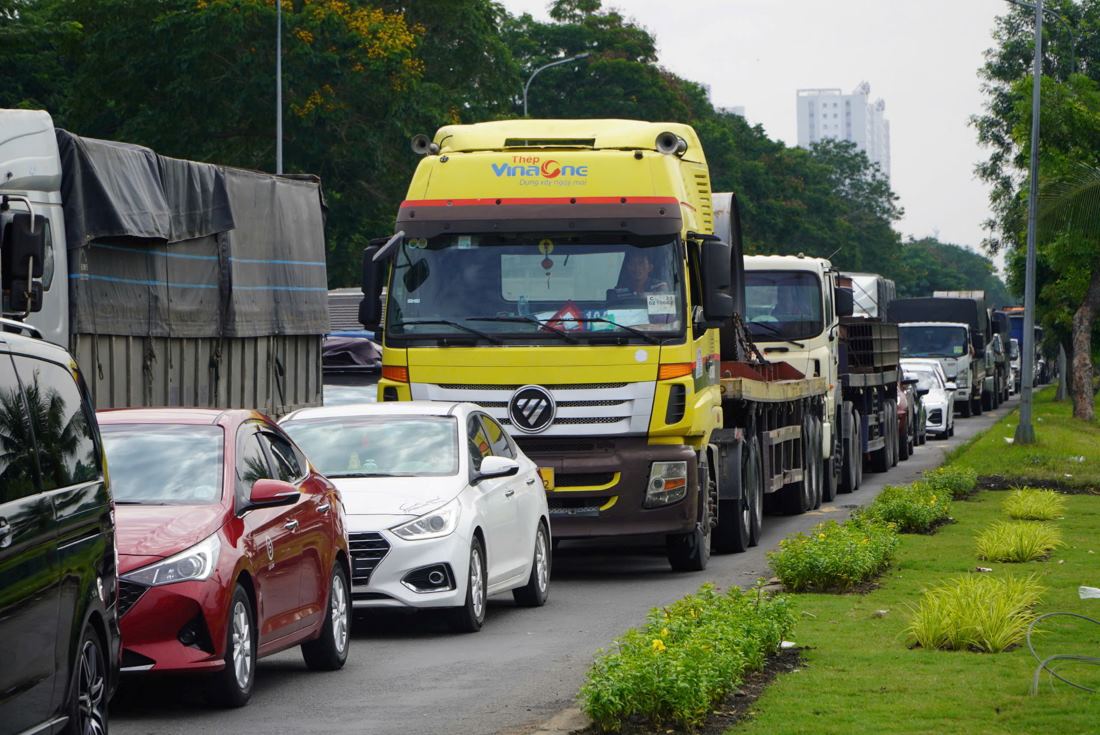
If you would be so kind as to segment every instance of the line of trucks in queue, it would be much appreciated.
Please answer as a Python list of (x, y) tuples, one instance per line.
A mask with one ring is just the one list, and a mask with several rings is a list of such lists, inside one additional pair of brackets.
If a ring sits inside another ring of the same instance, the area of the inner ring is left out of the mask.
[[(999, 405), (1012, 386), (1007, 339), (1014, 320), (985, 308), (981, 293), (939, 294), (929, 299), (895, 299), (892, 281), (870, 274), (840, 273), (826, 259), (799, 256), (744, 256), (738, 202), (732, 193), (712, 193), (702, 145), (689, 125), (621, 120), (518, 120), (446, 127), (412, 145), (423, 156), (397, 214), (395, 233), (364, 251), (360, 321), (384, 346), (377, 400), (462, 400), (477, 403), (505, 426), (539, 467), (549, 500), (555, 539), (646, 536), (663, 540), (673, 569), (703, 569), (712, 551), (739, 551), (758, 543), (765, 510), (800, 514), (858, 488), (864, 471), (885, 472), (920, 442), (920, 427), (901, 370), (904, 357), (935, 359), (957, 391), (954, 405), (964, 417)], [(315, 178), (270, 176), (165, 158), (144, 148), (78, 137), (54, 128), (46, 112), (2, 111), (7, 137), (0, 141), (5, 247), (4, 310), (38, 327), (46, 339), (70, 349), (83, 367), (96, 408), (153, 406), (256, 407), (274, 416), (321, 402), (321, 343), (326, 330), (323, 198)], [(16, 230), (27, 226), (30, 209), (46, 231), (43, 256), (19, 273)], [(268, 217), (273, 207), (290, 216)]]

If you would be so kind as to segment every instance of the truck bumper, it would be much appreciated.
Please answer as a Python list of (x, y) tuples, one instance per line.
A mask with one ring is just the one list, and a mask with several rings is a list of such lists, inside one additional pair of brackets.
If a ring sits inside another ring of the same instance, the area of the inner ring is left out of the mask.
[[(554, 469), (554, 488), (547, 493), (552, 535), (556, 539), (657, 535), (688, 532), (694, 529), (698, 511), (698, 489), (696, 452), (688, 445), (650, 445), (644, 438), (555, 440), (527, 440), (516, 438), (528, 457), (540, 467)], [(660, 461), (686, 461), (688, 466), (688, 489), (684, 499), (663, 507), (645, 508), (644, 503), (652, 463)]]

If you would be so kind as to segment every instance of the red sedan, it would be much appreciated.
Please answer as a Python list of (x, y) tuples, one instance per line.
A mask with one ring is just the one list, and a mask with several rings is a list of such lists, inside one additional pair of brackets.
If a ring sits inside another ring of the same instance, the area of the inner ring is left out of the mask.
[(264, 415), (245, 410), (139, 409), (98, 413), (116, 505), (119, 564), (119, 607), (124, 672), (206, 672), (210, 699), (227, 706), (244, 706), (252, 693), (257, 659), (300, 644), (308, 668), (329, 671), (344, 666), (350, 641), (349, 554), (343, 506), (337, 489), (313, 468), (287, 435)]

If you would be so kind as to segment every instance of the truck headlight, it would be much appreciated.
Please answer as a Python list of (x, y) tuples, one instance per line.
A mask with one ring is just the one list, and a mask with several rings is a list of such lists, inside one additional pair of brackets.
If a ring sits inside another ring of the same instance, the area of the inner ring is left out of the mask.
[(208, 579), (212, 574), (217, 562), (220, 546), (220, 541), (217, 532), (197, 544), (171, 557), (121, 576), (121, 579), (148, 587), (165, 585), (185, 581), (200, 581)]
[(457, 528), (460, 506), (457, 498), (438, 509), (390, 529), (396, 535), (407, 540), (423, 540), (439, 538), (449, 535)]
[(686, 497), (688, 484), (687, 479), (687, 461), (675, 461), (673, 462), (656, 462), (652, 463), (644, 504), (648, 508), (664, 506), (677, 502)]

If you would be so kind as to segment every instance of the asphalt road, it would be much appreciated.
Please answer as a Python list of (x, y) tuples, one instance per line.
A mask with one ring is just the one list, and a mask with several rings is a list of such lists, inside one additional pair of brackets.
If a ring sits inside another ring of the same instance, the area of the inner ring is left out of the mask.
[(357, 618), (349, 661), (341, 672), (309, 673), (296, 649), (260, 661), (253, 698), (246, 708), (226, 711), (207, 707), (186, 678), (125, 680), (121, 694), (112, 704), (112, 730), (117, 734), (329, 733), (472, 734), (523, 733), (571, 705), (594, 653), (628, 628), (641, 622), (650, 608), (671, 602), (710, 580), (721, 587), (751, 585), (758, 577), (769, 576), (764, 555), (788, 534), (808, 528), (826, 518), (844, 519), (852, 507), (870, 502), (886, 483), (905, 483), (941, 463), (946, 452), (985, 428), (1016, 406), (1016, 397), (996, 411), (957, 421), (955, 438), (945, 441), (930, 440), (909, 460), (883, 475), (865, 473), (862, 489), (814, 512), (794, 517), (766, 516), (762, 544), (746, 553), (713, 557), (705, 572), (682, 574), (670, 572), (662, 548), (612, 548), (562, 544), (555, 554), (550, 599), (544, 609), (515, 608), (509, 594), (492, 599), (485, 626), (479, 634), (451, 635), (440, 619), (424, 614), (395, 614)]

